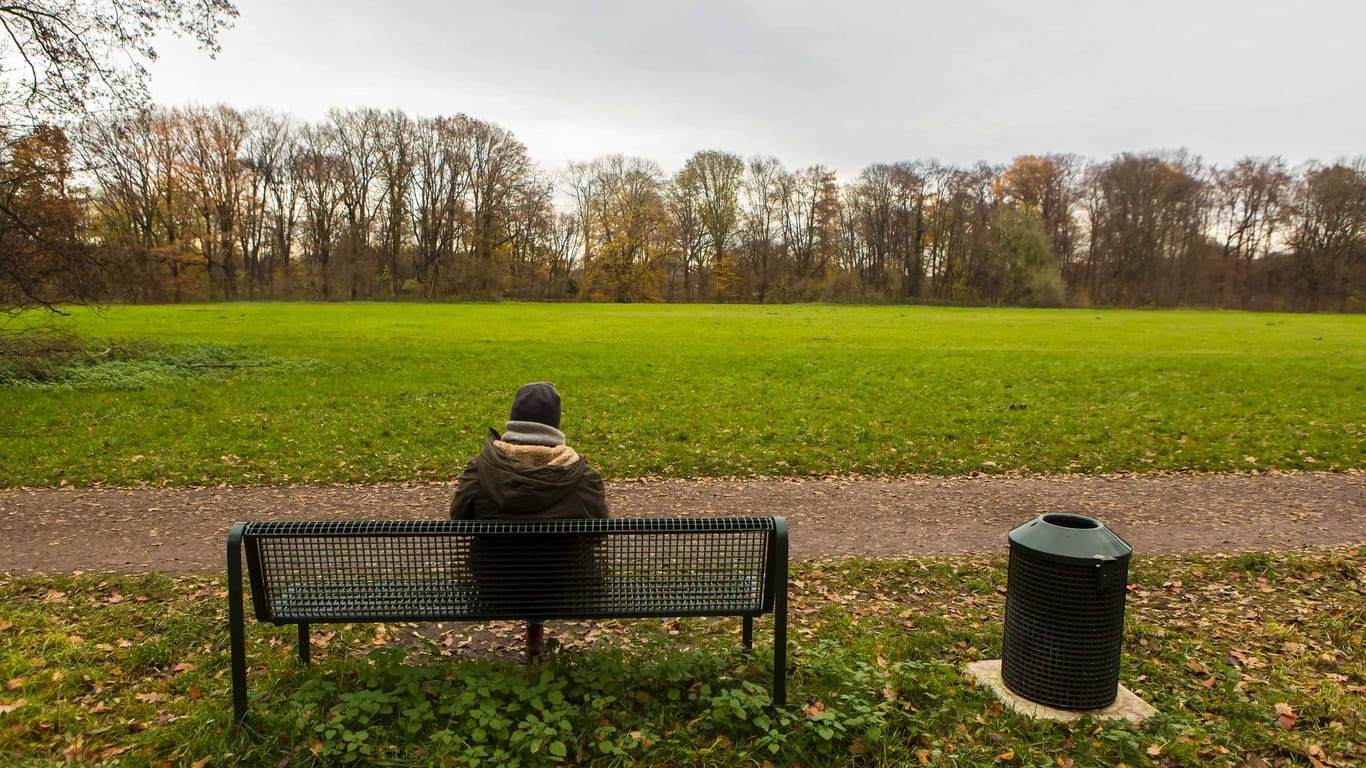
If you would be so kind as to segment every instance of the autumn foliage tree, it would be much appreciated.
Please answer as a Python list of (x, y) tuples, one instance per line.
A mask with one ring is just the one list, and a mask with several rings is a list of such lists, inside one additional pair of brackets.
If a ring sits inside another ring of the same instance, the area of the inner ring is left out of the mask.
[(30, 0), (16, 0), (0, 5), (0, 185), (6, 206), (0, 213), (4, 241), (0, 279), (0, 307), (10, 312), (36, 306), (55, 309), (60, 303), (92, 301), (101, 261), (82, 251), (89, 245), (75, 235), (73, 191), (70, 187), (72, 153), (65, 133), (78, 120), (97, 114), (143, 110), (148, 106), (146, 61), (156, 59), (155, 40), (165, 33), (193, 38), (210, 51), (216, 50), (217, 35), (237, 14), (230, 0)]
[(0, 306), (12, 311), (35, 307), (53, 307), (62, 302), (85, 302), (97, 295), (98, 262), (85, 241), (80, 204), (69, 191), (72, 153), (64, 130), (40, 126), (0, 148)]
[(617, 302), (660, 301), (665, 292), (669, 241), (669, 222), (663, 190), (662, 173), (655, 162), (643, 158), (612, 155), (572, 168), (578, 216), (583, 226), (584, 249), (582, 289), (585, 297), (594, 300)]

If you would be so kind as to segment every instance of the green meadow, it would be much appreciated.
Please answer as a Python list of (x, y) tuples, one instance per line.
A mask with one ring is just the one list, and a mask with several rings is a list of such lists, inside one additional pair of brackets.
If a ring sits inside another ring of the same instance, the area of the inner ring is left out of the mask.
[(1366, 316), (1170, 311), (975, 309), (917, 307), (604, 305), (598, 304), (241, 304), (79, 310), (60, 322), (84, 347), (66, 369), (27, 370), (11, 356), (0, 358), (0, 395), (6, 403), (0, 429), (0, 485), (9, 486), (310, 483), (453, 479), (491, 427), (502, 427), (513, 390), (525, 381), (554, 380), (565, 396), (563, 427), (571, 440), (608, 478), (1304, 470), (1366, 468)]

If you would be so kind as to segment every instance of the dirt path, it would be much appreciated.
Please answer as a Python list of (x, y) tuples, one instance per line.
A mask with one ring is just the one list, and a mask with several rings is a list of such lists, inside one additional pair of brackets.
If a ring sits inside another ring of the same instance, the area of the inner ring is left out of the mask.
[[(893, 557), (1005, 552), (1007, 531), (1046, 511), (1074, 512), (1098, 518), (1134, 546), (1136, 555), (1366, 545), (1366, 473), (1331, 474), (1001, 478), (918, 478), (889, 480), (637, 481), (609, 484), (609, 503), (615, 517), (660, 516), (783, 515), (789, 522), (793, 558), (814, 559), (860, 555)], [(237, 520), (378, 519), (430, 519), (444, 516), (453, 486), (445, 484), (393, 484), (387, 485), (164, 489), (0, 490), (0, 572), (222, 572), (227, 528)]]

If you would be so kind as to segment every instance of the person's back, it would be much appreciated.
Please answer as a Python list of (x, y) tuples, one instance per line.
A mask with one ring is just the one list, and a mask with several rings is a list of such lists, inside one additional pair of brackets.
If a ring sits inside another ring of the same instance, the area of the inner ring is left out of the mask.
[[(530, 521), (543, 520), (606, 518), (608, 514), (603, 478), (569, 445), (560, 429), (561, 399), (553, 384), (541, 382), (522, 386), (515, 396), (509, 419), (501, 436), (493, 429), (479, 454), (467, 464), (451, 503), (451, 519)], [(478, 541), (472, 559), (482, 598), (496, 603), (501, 591), (523, 592), (528, 586), (550, 598), (562, 583), (554, 577), (573, 568), (590, 568), (591, 540), (554, 537), (535, 539), (524, 536), (506, 539), (490, 536)], [(527, 649), (529, 658), (541, 653), (544, 623), (537, 616), (528, 617)]]

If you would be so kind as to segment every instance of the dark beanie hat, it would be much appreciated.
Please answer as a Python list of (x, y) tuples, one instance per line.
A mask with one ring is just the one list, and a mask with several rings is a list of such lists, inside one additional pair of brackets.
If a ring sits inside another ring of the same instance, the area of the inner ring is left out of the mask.
[(548, 382), (526, 384), (518, 389), (514, 398), (509, 421), (517, 421), (534, 422), (559, 429), (561, 417), (561, 398), (554, 385)]

